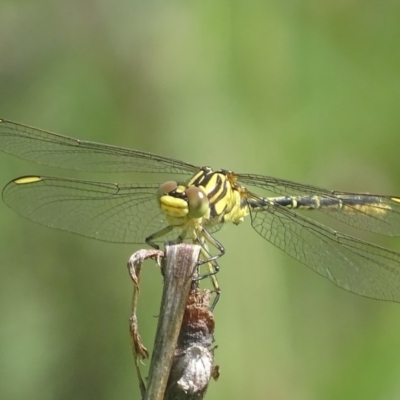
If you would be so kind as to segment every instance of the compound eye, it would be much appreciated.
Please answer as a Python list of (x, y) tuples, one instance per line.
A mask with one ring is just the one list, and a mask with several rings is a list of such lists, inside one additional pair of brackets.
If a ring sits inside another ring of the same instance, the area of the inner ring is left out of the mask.
[(207, 211), (209, 207), (209, 200), (207, 196), (204, 191), (200, 188), (195, 186), (191, 186), (186, 190), (186, 194), (188, 202), (189, 208), (189, 215), (194, 218), (200, 218), (204, 216)]
[(173, 181), (168, 181), (160, 185), (157, 192), (157, 198), (160, 199), (161, 199), (162, 196), (167, 195), (171, 192), (177, 189), (178, 185), (177, 182)]

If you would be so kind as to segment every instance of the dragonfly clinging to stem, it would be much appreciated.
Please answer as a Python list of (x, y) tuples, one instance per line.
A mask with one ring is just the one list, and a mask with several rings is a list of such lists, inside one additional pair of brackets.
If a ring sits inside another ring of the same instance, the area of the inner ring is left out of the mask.
[[(400, 253), (379, 246), (336, 231), (295, 211), (310, 210), (325, 213), (351, 226), (364, 230), (392, 236), (400, 235), (400, 197), (340, 192), (256, 174), (238, 174), (228, 170), (214, 170), (208, 167), (200, 167), (178, 160), (132, 149), (80, 140), (0, 119), (0, 150), (22, 158), (55, 167), (96, 172), (132, 172), (179, 175), (184, 176), (179, 182), (170, 180), (161, 184), (145, 183), (112, 183), (34, 175), (20, 177), (12, 180), (3, 189), (3, 201), (18, 213), (35, 222), (100, 240), (122, 243), (147, 243), (155, 246), (162, 240), (190, 240), (203, 246), (203, 260), (208, 263), (217, 291), (218, 284), (213, 274), (218, 270), (217, 258), (225, 252), (224, 247), (213, 236), (228, 221), (238, 225), (248, 216), (255, 231), (265, 239), (341, 288), (360, 295), (377, 299), (400, 302)], [(248, 190), (250, 186), (274, 193), (274, 197), (263, 197)], [(213, 256), (209, 246), (217, 248), (218, 254)]]

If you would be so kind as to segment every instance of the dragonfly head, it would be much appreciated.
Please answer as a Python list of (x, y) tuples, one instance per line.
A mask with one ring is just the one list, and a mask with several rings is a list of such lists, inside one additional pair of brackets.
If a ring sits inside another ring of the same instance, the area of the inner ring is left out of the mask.
[(168, 215), (175, 217), (188, 217), (197, 219), (203, 217), (209, 208), (209, 200), (203, 188), (193, 185), (186, 187), (174, 181), (169, 181), (162, 184), (159, 188), (157, 194), (157, 199), (162, 210)]

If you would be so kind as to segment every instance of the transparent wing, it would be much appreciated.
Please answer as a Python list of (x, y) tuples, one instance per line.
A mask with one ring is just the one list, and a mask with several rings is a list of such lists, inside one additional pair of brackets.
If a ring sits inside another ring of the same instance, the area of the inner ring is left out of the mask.
[(198, 168), (188, 163), (173, 159), (135, 150), (98, 143), (80, 140), (52, 133), (17, 123), (0, 119), (0, 150), (25, 159), (51, 166), (69, 169), (100, 172), (150, 172), (183, 174), (196, 172)]
[[(388, 196), (331, 191), (312, 186), (266, 176), (246, 174), (239, 174), (238, 177), (241, 183), (258, 187), (277, 194), (285, 196), (315, 196), (319, 197), (319, 201), (323, 204), (323, 199), (330, 199), (332, 202), (339, 201), (347, 205), (343, 208), (333, 207), (322, 207), (316, 210), (327, 214), (351, 226), (368, 231), (391, 236), (400, 236), (400, 197)], [(365, 204), (362, 203), (363, 199), (367, 200)], [(352, 201), (357, 198), (359, 201)]]
[[(167, 225), (154, 196), (159, 185), (153, 184), (114, 184), (62, 178), (30, 176), (18, 178), (8, 183), (3, 190), (3, 200), (10, 207), (23, 216), (33, 221), (46, 226), (76, 233), (88, 237), (109, 242), (128, 243), (145, 243), (145, 238), (158, 231)], [(161, 237), (160, 241), (176, 239), (180, 232), (171, 232), (171, 234)]]
[(400, 302), (400, 254), (337, 232), (283, 207), (279, 206), (266, 209), (265, 211), (251, 212), (251, 222), (254, 229), (263, 237), (295, 259), (306, 265), (319, 274), (327, 278), (339, 287), (360, 295), (376, 299)]

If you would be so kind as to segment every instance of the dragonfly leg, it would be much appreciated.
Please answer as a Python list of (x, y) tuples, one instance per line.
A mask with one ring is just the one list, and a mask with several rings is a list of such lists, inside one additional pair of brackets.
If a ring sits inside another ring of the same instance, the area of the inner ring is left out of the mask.
[(145, 242), (152, 247), (158, 250), (161, 247), (153, 241), (171, 232), (174, 227), (171, 225), (170, 225), (151, 235), (145, 239)]
[(199, 244), (203, 247), (205, 247), (203, 245), (207, 242), (209, 243), (219, 251), (219, 253), (213, 256), (211, 256), (208, 250), (208, 248), (205, 249), (207, 253), (208, 257), (207, 259), (200, 261), (199, 260), (199, 265), (206, 264), (204, 263), (211, 262), (215, 262), (216, 267), (215, 268), (214, 274), (218, 272), (219, 271), (219, 267), (217, 263), (215, 261), (219, 258), (225, 254), (225, 249), (223, 245), (217, 240), (203, 227), (202, 226), (201, 231), (202, 237), (206, 240)]
[[(201, 235), (197, 236), (196, 241), (202, 248), (201, 251), (202, 260), (198, 260), (198, 266), (202, 265), (207, 264), (208, 272), (197, 279), (197, 280), (201, 280), (206, 278), (210, 278), (216, 294), (216, 296), (213, 302), (211, 309), (214, 309), (219, 299), (221, 291), (216, 275), (220, 269), (218, 264), (216, 260), (220, 257), (225, 254), (225, 250), (223, 246), (203, 227), (201, 229)], [(219, 250), (219, 254), (212, 256), (208, 249), (208, 243)]]

